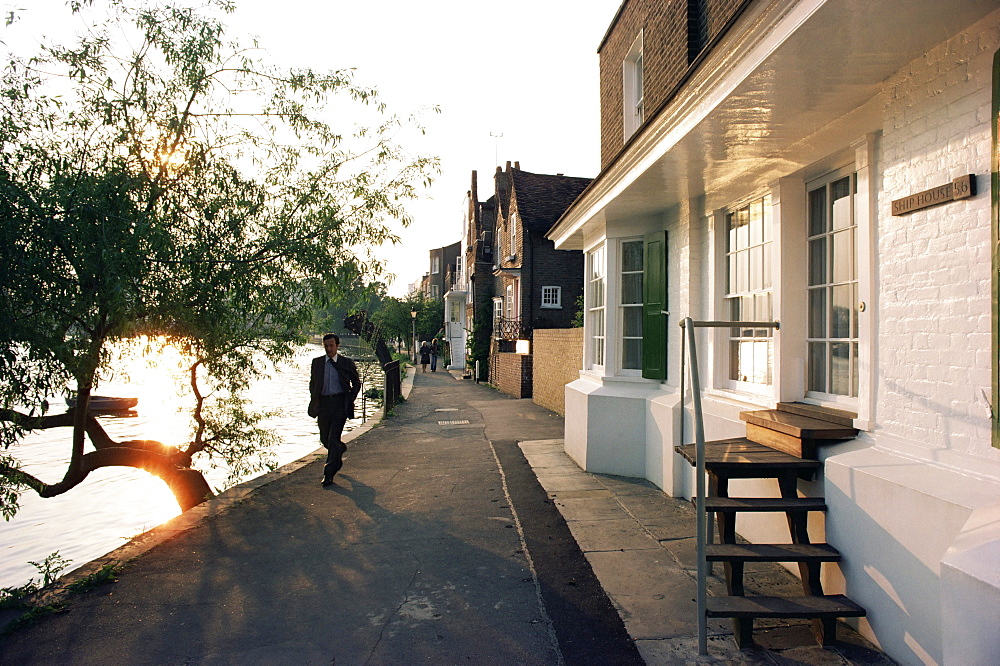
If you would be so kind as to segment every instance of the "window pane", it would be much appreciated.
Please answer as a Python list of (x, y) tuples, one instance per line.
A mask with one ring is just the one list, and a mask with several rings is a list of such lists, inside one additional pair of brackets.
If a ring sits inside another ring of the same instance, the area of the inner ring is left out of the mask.
[(830, 375), (831, 383), (830, 393), (840, 395), (848, 395), (851, 387), (850, 343), (830, 343), (831, 359)]
[(728, 294), (737, 293), (736, 277), (738, 271), (737, 266), (736, 255), (731, 255), (728, 257), (727, 270), (727, 285), (726, 289)]
[(832, 288), (832, 296), (833, 300), (831, 318), (831, 338), (846, 338), (850, 337), (852, 308), (852, 285), (841, 285)]
[(742, 249), (749, 247), (749, 210), (745, 208), (738, 211), (736, 215), (737, 219), (737, 248)]
[(813, 240), (809, 242), (809, 285), (818, 285), (827, 283), (827, 274), (826, 237)]
[(809, 235), (813, 236), (824, 233), (827, 229), (826, 218), (826, 192), (825, 188), (820, 188), (809, 193)]
[[(741, 298), (734, 298), (728, 299), (729, 307), (729, 321), (741, 321)], [(733, 337), (740, 337), (740, 330), (737, 326), (730, 329), (730, 335)]]
[(769, 291), (772, 287), (771, 268), (771, 244), (767, 244), (763, 246), (762, 288)]
[(815, 289), (809, 291), (809, 326), (808, 337), (813, 338), (826, 338), (826, 289), (821, 288)]
[(763, 229), (763, 241), (768, 242), (772, 240), (772, 217), (771, 198), (769, 194), (762, 199)]
[(764, 246), (758, 245), (751, 248), (748, 253), (749, 257), (749, 290), (754, 291), (758, 291), (762, 289), (763, 285), (763, 254)]
[(742, 293), (748, 291), (748, 261), (747, 252), (740, 252), (734, 256), (736, 256), (736, 269), (737, 273), (736, 286), (736, 291)]
[(858, 369), (858, 343), (852, 343), (851, 347), (852, 351), (851, 358), (852, 386), (852, 396), (858, 396), (858, 386), (859, 382)]
[(622, 293), (621, 300), (622, 304), (641, 304), (643, 300), (642, 285), (643, 273), (630, 273), (622, 275)]
[(742, 381), (740, 371), (740, 348), (741, 342), (736, 340), (730, 340), (730, 370), (729, 379), (737, 381)]
[(622, 309), (623, 313), (623, 335), (626, 337), (641, 337), (642, 333), (642, 307), (629, 307)]
[(809, 342), (809, 391), (826, 392), (826, 344), (822, 342)]
[[(754, 311), (753, 320), (760, 322), (772, 321), (772, 297), (771, 293), (760, 293), (754, 295)], [(755, 337), (770, 337), (770, 329), (756, 329), (754, 333)]]
[(740, 298), (730, 298), (729, 301), (729, 305), (730, 321), (741, 321), (741, 309), (740, 305), (741, 301)]
[(749, 243), (751, 246), (763, 243), (763, 226), (762, 203), (758, 201), (751, 204), (748, 211), (749, 227)]
[[(752, 321), (755, 312), (754, 309), (754, 295), (741, 296), (741, 311), (742, 317), (741, 321)], [(753, 329), (747, 328), (741, 328), (740, 337), (753, 337)]]
[(641, 349), (642, 339), (624, 339), (622, 347), (622, 369), (641, 369)]
[(850, 307), (851, 317), (851, 332), (850, 337), (855, 338), (859, 338), (858, 323), (859, 318), (857, 305), (859, 301), (858, 300), (857, 283), (852, 283), (851, 285)]
[(832, 202), (833, 222), (832, 228), (835, 230), (839, 229), (843, 229), (851, 225), (852, 221), (851, 210), (851, 200), (850, 196), (851, 192), (851, 177), (849, 176), (832, 183), (830, 189)]
[(633, 271), (642, 271), (643, 267), (643, 241), (630, 241), (622, 244), (622, 270), (626, 272)]
[(753, 352), (754, 356), (753, 365), (754, 370), (751, 380), (756, 383), (766, 384), (770, 384), (770, 342), (765, 340), (753, 342)]
[(737, 221), (735, 213), (731, 213), (726, 216), (727, 231), (726, 238), (726, 252), (731, 253), (737, 249), (736, 232)]
[(604, 305), (604, 283), (601, 279), (597, 281), (593, 282), (592, 299), (591, 307), (600, 307)]
[(854, 279), (853, 270), (854, 265), (853, 256), (853, 241), (852, 243), (853, 230), (849, 229), (844, 231), (838, 232), (832, 235), (833, 249), (833, 275), (832, 282), (837, 283), (847, 282)]

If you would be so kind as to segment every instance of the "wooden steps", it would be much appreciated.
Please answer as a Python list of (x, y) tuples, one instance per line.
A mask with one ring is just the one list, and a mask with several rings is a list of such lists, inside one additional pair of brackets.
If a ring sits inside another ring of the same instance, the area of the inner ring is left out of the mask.
[(759, 512), (793, 512), (826, 511), (827, 507), (824, 499), (812, 497), (804, 498), (782, 498), (706, 497), (706, 510), (718, 513)]
[(706, 546), (706, 557), (708, 561), (775, 562), (835, 562), (840, 561), (841, 557), (838, 551), (828, 544), (711, 544)]
[(864, 617), (866, 613), (864, 609), (843, 595), (825, 595), (819, 596), (784, 597), (712, 597), (707, 600), (707, 613), (708, 617), (749, 618), (765, 617), (774, 618), (813, 618), (834, 619), (844, 617)]
[[(807, 518), (809, 512), (826, 511), (828, 507), (823, 497), (798, 497), (798, 478), (812, 476), (823, 467), (817, 456), (817, 446), (857, 436), (852, 413), (797, 403), (780, 403), (779, 409), (742, 412), (739, 417), (747, 423), (747, 436), (705, 443), (705, 466), (709, 482), (705, 506), (707, 512), (716, 516), (720, 543), (707, 543), (705, 551), (705, 561), (724, 563), (728, 596), (708, 598), (706, 616), (732, 618), (735, 642), (742, 648), (753, 644), (753, 622), (755, 618), (812, 618), (814, 631), (822, 645), (835, 642), (837, 618), (865, 616), (865, 610), (844, 595), (824, 595), (820, 574), (822, 563), (838, 563), (842, 556), (833, 546), (810, 543)], [(745, 596), (743, 577), (745, 565), (753, 562), (790, 562), (798, 565), (804, 596), (796, 597)], [(777, 512), (786, 514), (791, 544), (737, 544), (736, 524), (739, 513)], [(779, 497), (729, 497), (729, 480), (749, 478), (776, 479)], [(676, 451), (693, 465), (697, 464), (695, 444), (675, 447)]]
[(829, 442), (855, 438), (858, 432), (853, 426), (853, 415), (848, 412), (799, 403), (779, 403), (778, 409), (740, 412), (740, 418), (747, 423), (747, 439), (798, 457), (816, 459), (818, 446)]

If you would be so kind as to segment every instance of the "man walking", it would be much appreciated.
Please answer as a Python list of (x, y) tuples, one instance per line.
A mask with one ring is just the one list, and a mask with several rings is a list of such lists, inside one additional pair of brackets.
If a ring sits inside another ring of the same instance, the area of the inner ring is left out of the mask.
[(332, 484), (334, 475), (342, 468), (342, 457), (347, 447), (342, 441), (343, 429), (347, 419), (354, 418), (354, 402), (361, 388), (361, 382), (355, 363), (350, 359), (338, 353), (340, 338), (333, 333), (323, 336), (325, 355), (313, 359), (309, 387), (310, 391), (309, 416), (317, 418), (321, 442), (328, 452), (322, 484), (326, 486)]

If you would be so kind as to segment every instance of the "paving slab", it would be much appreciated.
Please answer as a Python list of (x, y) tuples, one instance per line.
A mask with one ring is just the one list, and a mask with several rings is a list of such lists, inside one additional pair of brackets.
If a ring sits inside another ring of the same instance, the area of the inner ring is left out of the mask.
[(588, 476), (581, 476), (577, 474), (561, 474), (553, 475), (539, 474), (537, 479), (545, 490), (554, 493), (558, 493), (565, 491), (594, 490), (607, 492), (607, 489), (598, 480)]
[(660, 545), (644, 529), (633, 520), (629, 518), (606, 520), (574, 520), (567, 523), (575, 539), (580, 547), (585, 553), (595, 551), (652, 550), (660, 550)]
[(567, 497), (561, 496), (554, 499), (554, 503), (568, 522), (579, 520), (612, 520), (627, 516), (616, 498), (612, 497)]

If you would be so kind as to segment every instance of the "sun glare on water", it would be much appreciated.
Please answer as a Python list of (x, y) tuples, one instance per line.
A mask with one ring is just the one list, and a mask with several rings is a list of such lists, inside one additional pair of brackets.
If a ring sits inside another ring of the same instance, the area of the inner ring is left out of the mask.
[[(191, 401), (188, 379), (189, 360), (163, 337), (143, 337), (133, 342), (116, 348), (107, 381), (101, 383), (95, 394), (119, 397), (137, 398), (138, 403), (128, 416), (100, 418), (110, 437), (117, 440), (142, 439), (155, 440), (169, 446), (180, 447), (188, 441), (191, 433), (190, 405)], [(179, 509), (173, 494), (162, 480), (144, 471), (130, 468), (113, 468), (102, 472), (115, 477), (115, 485), (121, 487), (123, 501), (116, 504), (115, 509), (162, 522), (178, 514)]]

